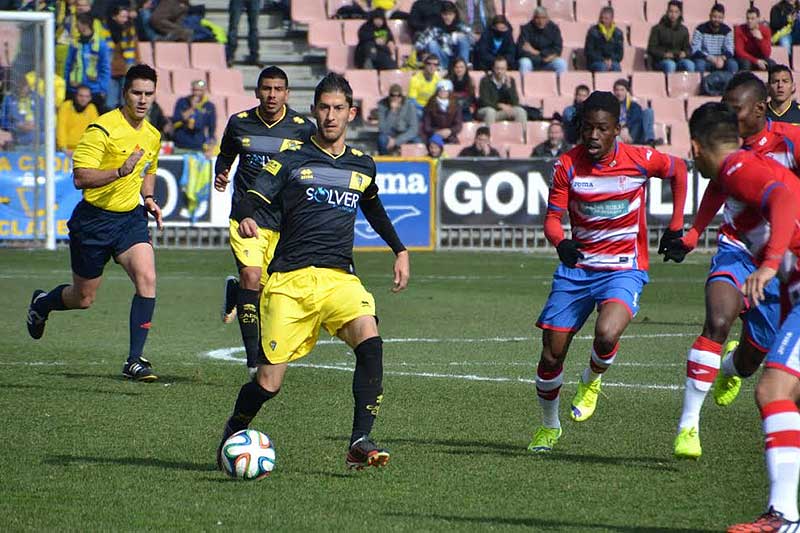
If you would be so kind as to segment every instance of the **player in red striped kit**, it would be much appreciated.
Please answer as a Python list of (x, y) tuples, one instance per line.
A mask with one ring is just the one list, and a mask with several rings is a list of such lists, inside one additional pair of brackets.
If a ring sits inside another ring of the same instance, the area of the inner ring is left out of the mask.
[[(561, 434), (558, 410), (560, 388), (563, 380), (563, 363), (572, 338), (596, 307), (598, 311), (593, 345), (589, 363), (582, 376), (572, 403), (571, 418), (576, 421), (586, 421), (594, 412), (600, 387), (600, 378), (616, 358), (619, 338), (638, 310), (641, 291), (648, 280), (648, 262), (645, 185), (650, 176), (671, 180), (674, 205), (672, 219), (662, 241), (676, 239), (682, 234), (683, 212), (686, 194), (686, 168), (684, 162), (648, 147), (635, 147), (616, 142), (620, 131), (618, 101), (610, 92), (593, 92), (584, 103), (580, 132), (582, 144), (561, 156), (555, 165), (545, 224), (546, 237), (557, 249), (561, 263), (556, 270), (550, 296), (536, 324), (543, 330), (543, 347), (537, 369), (536, 388), (543, 414), (543, 424), (536, 429), (528, 449), (535, 453), (550, 452)], [(565, 212), (569, 213), (572, 237), (566, 239), (560, 222)]]

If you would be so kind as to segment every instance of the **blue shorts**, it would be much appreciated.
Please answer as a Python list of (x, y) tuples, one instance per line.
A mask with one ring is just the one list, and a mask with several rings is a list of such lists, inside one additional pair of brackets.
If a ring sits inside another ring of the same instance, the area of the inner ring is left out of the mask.
[(71, 265), (73, 273), (87, 279), (93, 279), (102, 275), (105, 265), (111, 257), (116, 257), (134, 245), (142, 242), (150, 243), (147, 214), (143, 206), (139, 206), (128, 212), (114, 212), (101, 209), (82, 200), (77, 204), (68, 223), (70, 244)]
[(580, 329), (594, 309), (606, 302), (612, 301), (624, 304), (633, 318), (638, 311), (641, 292), (649, 280), (647, 272), (640, 270), (601, 271), (578, 268), (568, 268), (561, 263), (555, 272), (550, 294), (536, 324), (539, 328), (565, 332), (569, 331), (574, 332)]
[(766, 356), (765, 362), (765, 366), (769, 368), (774, 368), (782, 370), (800, 378), (800, 305), (795, 305), (780, 328), (776, 335), (775, 341)]
[[(777, 278), (771, 281), (765, 289), (765, 300), (757, 306), (750, 306), (748, 302), (744, 301), (745, 309), (741, 316), (744, 325), (745, 336), (752, 345), (763, 352), (767, 351), (773, 343), (780, 320), (780, 285)], [(706, 284), (719, 281), (729, 283), (740, 291), (748, 276), (758, 269), (748, 253), (730, 244), (723, 242), (719, 242), (717, 251), (711, 260), (711, 265)]]

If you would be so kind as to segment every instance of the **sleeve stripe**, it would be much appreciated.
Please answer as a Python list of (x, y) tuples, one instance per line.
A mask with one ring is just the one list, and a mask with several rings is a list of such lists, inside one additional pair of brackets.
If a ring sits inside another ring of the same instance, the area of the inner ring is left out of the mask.
[(250, 189), (245, 192), (250, 193), (258, 197), (268, 204), (269, 204), (273, 203), (263, 195), (257, 191)]
[(548, 203), (547, 208), (549, 210), (557, 211), (562, 212), (566, 209), (565, 208), (559, 207), (551, 203)]
[(91, 124), (87, 127), (87, 131), (89, 129), (96, 128), (100, 130), (108, 137), (110, 137), (110, 133), (104, 128), (98, 124), (94, 123), (92, 124)]
[(779, 182), (774, 182), (768, 185), (763, 194), (761, 200), (761, 205), (760, 207), (763, 212), (770, 194), (777, 187), (783, 187), (784, 185)]
[(674, 177), (675, 175), (675, 157), (670, 155), (668, 155), (670, 162), (670, 166), (668, 172), (667, 177)]

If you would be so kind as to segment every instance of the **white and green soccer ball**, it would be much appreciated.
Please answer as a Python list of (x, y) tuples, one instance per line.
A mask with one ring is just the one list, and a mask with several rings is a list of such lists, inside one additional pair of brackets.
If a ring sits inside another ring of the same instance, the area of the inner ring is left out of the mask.
[(276, 454), (274, 446), (270, 438), (265, 434), (253, 429), (245, 429), (234, 434), (226, 440), (223, 445), (221, 454), (224, 471), (233, 478), (245, 480), (257, 480), (262, 479), (270, 474), (276, 465)]

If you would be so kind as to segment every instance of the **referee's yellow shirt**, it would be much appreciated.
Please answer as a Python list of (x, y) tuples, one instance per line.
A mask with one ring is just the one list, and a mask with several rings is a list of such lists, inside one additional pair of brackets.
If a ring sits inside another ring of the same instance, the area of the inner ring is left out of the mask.
[(102, 115), (88, 126), (81, 138), (73, 154), (73, 167), (106, 170), (119, 168), (133, 151), (140, 148), (144, 150), (144, 154), (130, 174), (99, 188), (84, 189), (83, 194), (84, 200), (98, 208), (118, 212), (132, 211), (139, 203), (141, 184), (145, 175), (156, 173), (160, 148), (160, 133), (145, 119), (139, 130), (133, 129), (118, 108)]

